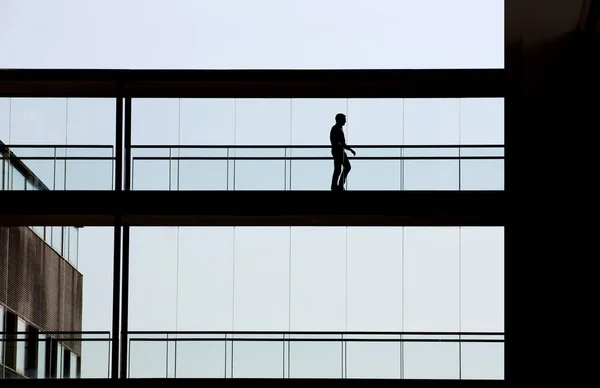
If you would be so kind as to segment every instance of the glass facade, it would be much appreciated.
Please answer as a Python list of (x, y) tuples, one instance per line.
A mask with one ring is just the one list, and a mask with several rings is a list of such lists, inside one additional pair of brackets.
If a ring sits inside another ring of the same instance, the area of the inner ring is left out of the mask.
[[(126, 226), (62, 226), (41, 224), (20, 230), (2, 226), (8, 268), (27, 268), (14, 275), (29, 291), (13, 292), (8, 279), (2, 285), (7, 306), (20, 305), (10, 298), (54, 302), (45, 319), (56, 327), (40, 327), (35, 341), (25, 333), (16, 336), (7, 368), (24, 377), (51, 378), (107, 377), (188, 378), (504, 379), (504, 225), (402, 226)], [(347, 114), (346, 141), (357, 151), (345, 189), (359, 192), (410, 191), (504, 191), (504, 98), (135, 98), (125, 100), (124, 144), (116, 140), (118, 102), (113, 98), (12, 98), (0, 98), (0, 138), (3, 142), (2, 191), (98, 191), (101, 196), (118, 189), (137, 191), (329, 191), (333, 166), (328, 137), (336, 113)], [(6, 332), (25, 331), (28, 323), (20, 317)], [(113, 279), (115, 266), (123, 266), (124, 279)], [(112, 293), (116, 288), (124, 299), (115, 305)], [(35, 313), (35, 307), (19, 313), (26, 318)], [(24, 249), (20, 241), (35, 241), (31, 248)], [(51, 264), (48, 255), (58, 255), (62, 260)], [(129, 179), (129, 188), (117, 179)], [(18, 261), (27, 255), (27, 265)]]
[[(352, 171), (347, 182), (347, 190), (504, 190), (504, 98), (434, 98), (424, 99), (390, 98), (361, 99), (357, 98), (331, 99), (244, 99), (140, 98), (132, 100), (131, 186), (133, 190), (329, 190), (333, 166), (328, 137), (336, 113), (347, 114), (346, 140), (358, 153), (351, 157)], [(19, 166), (6, 160), (3, 172), (3, 187), (13, 190), (115, 190), (115, 104), (113, 99), (49, 98), (4, 98), (8, 123), (0, 138), (21, 162)]]

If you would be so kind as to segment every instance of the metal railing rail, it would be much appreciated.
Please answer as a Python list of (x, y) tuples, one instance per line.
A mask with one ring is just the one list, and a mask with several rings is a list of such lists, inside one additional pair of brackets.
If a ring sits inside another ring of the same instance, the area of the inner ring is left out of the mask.
[[(273, 369), (272, 373), (280, 374), (281, 378), (291, 378), (290, 371), (294, 364), (290, 352), (290, 344), (296, 342), (311, 343), (316, 342), (339, 343), (339, 368), (334, 371), (341, 379), (348, 378), (348, 344), (356, 342), (369, 343), (398, 343), (399, 363), (394, 369), (399, 379), (405, 379), (404, 367), (405, 363), (404, 346), (399, 344), (412, 343), (457, 343), (458, 379), (462, 379), (462, 346), (466, 343), (504, 344), (504, 332), (423, 332), (409, 331), (395, 332), (373, 331), (129, 331), (126, 336), (131, 336), (128, 340), (128, 358), (127, 377), (131, 379), (132, 344), (146, 342), (164, 342), (164, 378), (177, 378), (178, 354), (177, 344), (184, 342), (219, 342), (224, 344), (223, 353), (219, 357), (224, 357), (223, 363), (224, 367), (220, 373), (223, 378), (236, 378), (234, 374), (235, 364), (234, 358), (235, 348), (235, 343), (242, 342), (281, 343), (281, 349), (276, 356), (281, 359), (281, 371)], [(190, 337), (193, 335), (201, 335), (206, 337)], [(163, 337), (149, 337), (152, 335), (160, 335)], [(261, 353), (257, 347), (257, 358)], [(180, 357), (188, 358), (189, 356), (180, 355)], [(488, 337), (486, 338), (471, 338), (473, 337)]]

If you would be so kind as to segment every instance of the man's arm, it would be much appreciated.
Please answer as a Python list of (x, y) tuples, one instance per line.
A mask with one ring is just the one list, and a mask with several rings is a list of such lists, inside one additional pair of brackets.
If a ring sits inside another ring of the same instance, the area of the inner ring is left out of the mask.
[(350, 147), (346, 144), (345, 140), (345, 136), (343, 132), (343, 131), (340, 130), (340, 134), (339, 139), (340, 145), (345, 149), (351, 152), (352, 152), (353, 155), (356, 155), (356, 152)]

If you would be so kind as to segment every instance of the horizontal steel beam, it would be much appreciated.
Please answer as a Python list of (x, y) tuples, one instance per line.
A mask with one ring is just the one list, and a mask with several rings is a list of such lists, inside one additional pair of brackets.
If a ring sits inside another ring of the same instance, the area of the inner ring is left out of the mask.
[(0, 69), (0, 97), (116, 97), (119, 83), (123, 85), (123, 97), (251, 98), (370, 98), (505, 97), (505, 73), (503, 69), (353, 70), (93, 70), (71, 69)]
[(13, 191), (1, 193), (4, 205), (0, 210), (0, 225), (48, 225), (109, 226), (114, 224), (116, 215), (122, 216), (123, 225), (140, 226), (500, 226), (505, 225), (508, 211), (504, 191), (349, 191), (345, 192), (313, 191), (134, 191), (127, 192), (101, 191)]

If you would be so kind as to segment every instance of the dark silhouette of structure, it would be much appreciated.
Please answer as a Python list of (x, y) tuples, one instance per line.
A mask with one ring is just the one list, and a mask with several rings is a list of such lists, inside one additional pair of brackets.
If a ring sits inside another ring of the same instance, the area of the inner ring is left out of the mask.
[(343, 191), (345, 182), (351, 169), (350, 162), (344, 150), (348, 150), (356, 155), (355, 151), (353, 149), (346, 145), (345, 138), (343, 131), (343, 127), (346, 122), (346, 115), (339, 113), (335, 116), (336, 124), (331, 129), (330, 133), (331, 151), (334, 162), (334, 169), (332, 178), (331, 189), (333, 191)]

